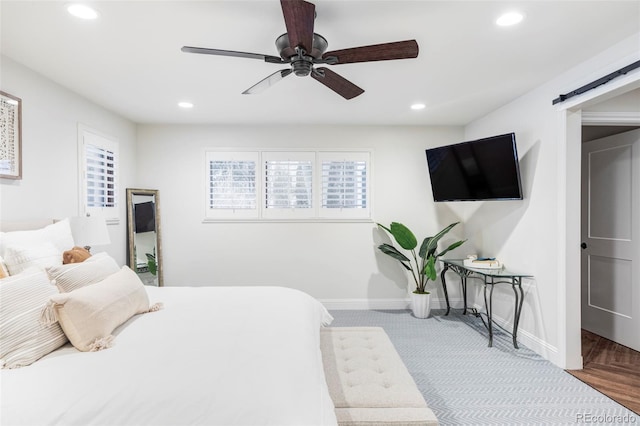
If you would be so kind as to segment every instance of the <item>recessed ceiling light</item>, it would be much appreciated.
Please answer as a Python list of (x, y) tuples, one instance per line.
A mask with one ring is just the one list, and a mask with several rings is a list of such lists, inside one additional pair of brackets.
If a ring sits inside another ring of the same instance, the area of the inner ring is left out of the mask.
[(194, 106), (194, 104), (189, 102), (186, 102), (182, 101), (184, 102), (179, 102), (178, 105), (181, 108), (186, 109), (193, 108)]
[(67, 11), (72, 15), (78, 18), (88, 20), (93, 20), (98, 18), (98, 12), (94, 9), (84, 4), (77, 3), (75, 4), (71, 4), (67, 6)]
[(411, 105), (411, 109), (414, 110), (421, 110), (427, 107), (426, 106), (424, 103), (415, 103)]
[(500, 16), (496, 21), (496, 25), (501, 26), (511, 26), (519, 23), (523, 20), (524, 16), (520, 13), (516, 12), (509, 12)]

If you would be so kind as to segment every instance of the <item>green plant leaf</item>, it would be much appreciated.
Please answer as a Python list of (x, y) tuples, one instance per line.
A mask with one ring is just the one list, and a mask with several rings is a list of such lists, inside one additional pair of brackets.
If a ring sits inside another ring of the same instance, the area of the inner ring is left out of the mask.
[(391, 235), (392, 235), (392, 233), (390, 229), (383, 225), (379, 223), (377, 223), (378, 226), (386, 231)]
[(419, 254), (420, 258), (426, 258), (427, 254), (427, 251), (431, 237), (428, 237), (424, 239), (421, 245), (419, 250)]
[(430, 257), (435, 255), (436, 248), (430, 248), (431, 244), (431, 241), (433, 237), (427, 237), (423, 242), (420, 248), (419, 254), (421, 258), (426, 259)]
[(452, 244), (436, 256), (438, 257), (442, 256), (448, 252), (449, 251), (453, 250), (458, 247), (462, 245), (466, 240), (462, 240), (460, 241), (456, 241), (458, 242)]
[(410, 259), (408, 258), (393, 246), (385, 243), (377, 247), (382, 251), (382, 252), (402, 262), (410, 262)]
[(157, 266), (156, 259), (154, 255), (149, 253), (146, 253), (148, 269), (149, 271), (152, 275), (156, 275), (157, 271)]
[(411, 271), (412, 271), (411, 265), (401, 261), (400, 264), (401, 262), (401, 264), (406, 270)]
[(417, 244), (417, 240), (415, 236), (409, 228), (402, 224), (397, 222), (392, 222), (390, 228), (391, 233), (394, 237), (396, 241), (403, 249), (408, 250), (412, 250), (416, 248)]
[(449, 225), (440, 231), (430, 239), (428, 247), (428, 250), (437, 250), (437, 244), (440, 239), (445, 235), (455, 226), (460, 222), (456, 222)]
[(435, 281), (437, 275), (435, 266), (435, 262), (436, 258), (434, 256), (430, 256), (427, 263), (425, 266), (424, 271), (423, 271), (425, 276), (430, 280)]

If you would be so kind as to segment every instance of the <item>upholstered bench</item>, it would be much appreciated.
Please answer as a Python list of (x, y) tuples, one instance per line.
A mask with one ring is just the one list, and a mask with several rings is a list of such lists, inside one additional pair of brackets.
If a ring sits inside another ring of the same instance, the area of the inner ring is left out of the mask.
[(438, 425), (438, 420), (429, 408), (389, 338), (381, 327), (329, 327), (321, 329), (321, 348), (326, 379), (335, 408), (337, 419), (340, 426), (359, 426)]

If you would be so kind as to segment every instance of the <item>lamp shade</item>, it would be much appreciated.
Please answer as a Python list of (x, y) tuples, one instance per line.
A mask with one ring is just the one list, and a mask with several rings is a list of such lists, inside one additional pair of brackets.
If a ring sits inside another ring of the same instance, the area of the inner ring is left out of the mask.
[(75, 244), (79, 246), (83, 246), (87, 247), (110, 244), (110, 239), (105, 219), (102, 217), (96, 215), (92, 216), (88, 216), (70, 217), (70, 225)]

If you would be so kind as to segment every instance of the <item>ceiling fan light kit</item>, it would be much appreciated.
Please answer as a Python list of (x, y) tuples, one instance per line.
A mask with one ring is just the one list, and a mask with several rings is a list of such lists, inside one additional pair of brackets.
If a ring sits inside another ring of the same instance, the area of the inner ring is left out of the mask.
[(275, 72), (243, 92), (243, 94), (255, 94), (263, 91), (291, 74), (301, 77), (309, 76), (346, 99), (351, 99), (363, 93), (364, 90), (326, 67), (313, 67), (318, 64), (331, 65), (350, 63), (417, 58), (419, 49), (417, 42), (413, 40), (400, 41), (325, 52), (328, 46), (327, 40), (322, 36), (314, 32), (315, 5), (303, 0), (280, 0), (287, 32), (277, 38), (275, 44), (280, 56), (276, 56), (236, 51), (186, 46), (182, 47), (182, 52), (254, 59), (259, 59), (269, 63), (288, 64), (289, 67)]

